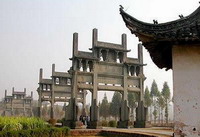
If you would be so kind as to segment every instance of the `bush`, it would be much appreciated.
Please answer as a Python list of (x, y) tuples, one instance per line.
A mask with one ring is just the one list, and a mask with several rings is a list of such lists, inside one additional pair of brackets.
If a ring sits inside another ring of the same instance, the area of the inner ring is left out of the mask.
[(42, 128), (46, 128), (48, 126), (46, 122), (39, 118), (33, 117), (28, 118), (22, 117), (19, 121), (20, 125), (21, 123), (23, 127), (23, 129), (29, 129)]
[(52, 128), (44, 128), (32, 129), (28, 130), (12, 131), (3, 131), (0, 133), (0, 137), (64, 137), (69, 135), (69, 133), (70, 129), (67, 127), (58, 128), (54, 127), (50, 127)]
[(51, 119), (47, 122), (53, 126), (55, 126), (57, 121), (56, 119)]
[(2, 130), (5, 131), (12, 131), (10, 130), (14, 131), (17, 131), (22, 130), (23, 127), (21, 123), (14, 122), (10, 121), (12, 122), (5, 124)]
[[(68, 135), (69, 133), (69, 128), (67, 127), (58, 128), (52, 127), (46, 122), (38, 118), (30, 117), (32, 118), (20, 117), (1, 117), (0, 115), (0, 137), (63, 137)], [(49, 121), (52, 125), (57, 121), (53, 119)]]
[(117, 122), (113, 120), (111, 120), (111, 122), (110, 120), (108, 124), (109, 126), (110, 127), (116, 127), (117, 126)]
[(22, 130), (18, 132), (18, 133), (20, 137), (32, 137), (31, 134), (31, 130)]
[(38, 118), (32, 117), (29, 118), (25, 117), (1, 117), (0, 115), (0, 131), (12, 131), (10, 130), (14, 131), (25, 130), (39, 128), (44, 128), (48, 126), (48, 124), (44, 121)]
[(108, 127), (108, 121), (104, 120), (102, 122), (102, 126), (104, 127)]
[(49, 136), (49, 132), (50, 132), (49, 128), (37, 128), (39, 129), (35, 129), (31, 130), (30, 136), (31, 135), (33, 137), (41, 137), (39, 136), (44, 137), (48, 137)]
[(18, 133), (18, 131), (7, 131), (9, 132), (4, 132), (4, 137), (20, 137)]
[(63, 135), (67, 136), (67, 134), (68, 136), (70, 132), (70, 128), (66, 127), (62, 127), (62, 129), (61, 127)]
[(58, 119), (57, 122), (58, 123), (62, 123), (62, 119)]

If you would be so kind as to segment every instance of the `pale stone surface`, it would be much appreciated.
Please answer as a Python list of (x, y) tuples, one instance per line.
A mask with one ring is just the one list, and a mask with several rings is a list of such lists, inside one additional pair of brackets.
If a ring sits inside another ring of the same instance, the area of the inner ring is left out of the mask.
[(125, 135), (130, 134), (128, 135), (132, 134), (132, 136), (139, 136), (146, 135), (150, 137), (154, 136), (159, 137), (172, 137), (173, 133), (173, 129), (169, 128), (162, 127), (152, 128), (137, 128), (123, 129), (119, 129), (121, 130), (114, 128), (107, 127), (109, 128), (105, 128), (101, 131), (117, 132), (122, 134), (124, 133), (128, 133)]
[(182, 135), (190, 137), (195, 137), (200, 136), (200, 69), (199, 71), (200, 65), (200, 47), (198, 44), (197, 46), (187, 45), (182, 46), (178, 45), (180, 46), (174, 46), (173, 49), (173, 70), (174, 92), (174, 112), (175, 132), (175, 136), (180, 137), (178, 136)]

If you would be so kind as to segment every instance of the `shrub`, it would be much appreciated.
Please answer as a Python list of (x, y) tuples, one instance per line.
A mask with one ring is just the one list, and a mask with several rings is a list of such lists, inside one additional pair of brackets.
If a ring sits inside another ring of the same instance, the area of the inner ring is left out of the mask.
[(58, 123), (62, 123), (62, 119), (58, 119), (57, 122)]
[(62, 129), (60, 128), (53, 127), (50, 129), (50, 133), (51, 137), (57, 137), (58, 136), (59, 137), (59, 135), (62, 135)]
[(111, 122), (110, 120), (108, 124), (109, 126), (110, 127), (116, 127), (117, 126), (117, 122), (113, 120), (111, 120)]
[(108, 121), (104, 120), (102, 122), (102, 126), (107, 127), (108, 125)]
[(31, 134), (31, 130), (22, 130), (18, 132), (18, 133), (20, 137), (32, 137)]
[(64, 136), (65, 136), (69, 135), (70, 129), (69, 127), (62, 127), (61, 130), (62, 128), (62, 132)]
[(60, 128), (52, 127), (50, 128), (45, 128), (31, 129), (27, 130), (13, 131), (4, 131), (0, 132), (0, 137), (61, 137), (68, 136), (69, 134), (70, 129), (67, 127)]
[(18, 133), (18, 131), (7, 131), (9, 132), (4, 132), (6, 137), (20, 137)]
[[(1, 117), (0, 115), (0, 137), (60, 137), (67, 136), (69, 133), (69, 128), (67, 127), (58, 128), (52, 127), (46, 122), (38, 118), (33, 117), (29, 118), (23, 117)], [(55, 125), (56, 121), (56, 120), (53, 119), (49, 121), (52, 125)]]
[(41, 137), (39, 136), (44, 137), (48, 137), (49, 133), (49, 129), (48, 131), (46, 128), (37, 128), (39, 129), (35, 129), (31, 130), (31, 133), (30, 133), (32, 137)]
[(10, 130), (14, 131), (17, 131), (22, 130), (23, 126), (19, 123), (10, 121), (12, 122), (5, 124), (2, 130), (5, 131), (12, 131)]
[(33, 117), (29, 118), (25, 118), (20, 120), (20, 122), (23, 126), (23, 129), (32, 129), (39, 128), (43, 128), (47, 127), (47, 123), (41, 119)]
[(55, 126), (57, 121), (56, 119), (51, 119), (48, 121), (49, 123), (50, 124), (53, 126)]
[(39, 128), (44, 128), (48, 126), (48, 124), (44, 121), (38, 118), (32, 117), (29, 118), (25, 117), (0, 117), (0, 131), (8, 131), (13, 130), (11, 131), (16, 131), (24, 129), (25, 130)]

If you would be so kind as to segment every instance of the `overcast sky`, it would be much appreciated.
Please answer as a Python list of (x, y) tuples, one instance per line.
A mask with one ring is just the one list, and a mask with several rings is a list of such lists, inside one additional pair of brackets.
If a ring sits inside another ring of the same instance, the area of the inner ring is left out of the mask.
[[(159, 23), (165, 22), (178, 19), (178, 15), (182, 14), (186, 16), (193, 12), (199, 5), (198, 0), (58, 0), (0, 0), (0, 94), (0, 98), (3, 98), (5, 89), (11, 94), (12, 86), (17, 90), (23, 90), (23, 88), (27, 88), (28, 95), (32, 90), (34, 93), (34, 98), (37, 99), (37, 94), (36, 90), (38, 86), (39, 72), (40, 67), (44, 69), (44, 76), (49, 79), (51, 75), (51, 67), (52, 63), (56, 63), (56, 71), (66, 71), (71, 67), (71, 62), (69, 59), (72, 55), (72, 36), (74, 32), (79, 32), (79, 50), (87, 51), (91, 47), (92, 35), (92, 29), (97, 27), (99, 34), (99, 40), (115, 43), (121, 43), (121, 34), (126, 32), (128, 40), (128, 48), (132, 51), (127, 55), (130, 57), (137, 57), (137, 48), (138, 40), (126, 27), (119, 13), (119, 5), (123, 5), (126, 12), (140, 20), (151, 23), (153, 19), (157, 19)], [(145, 84), (150, 88), (154, 78), (158, 84), (160, 91), (165, 80), (167, 81), (172, 91), (172, 70), (167, 71), (158, 69), (151, 60), (148, 53), (144, 48), (144, 61), (147, 65), (144, 69), (145, 76), (147, 77)]]

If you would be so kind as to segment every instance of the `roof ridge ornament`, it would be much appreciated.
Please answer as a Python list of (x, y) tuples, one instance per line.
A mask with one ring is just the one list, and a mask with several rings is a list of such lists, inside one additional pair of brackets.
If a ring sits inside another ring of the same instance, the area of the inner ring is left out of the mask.
[(183, 14), (179, 15), (180, 19), (183, 19), (185, 17), (182, 15)]
[(123, 10), (124, 8), (122, 5), (118, 5), (121, 7), (119, 8)]
[(153, 20), (154, 25), (155, 24), (158, 24), (158, 21), (157, 20)]

